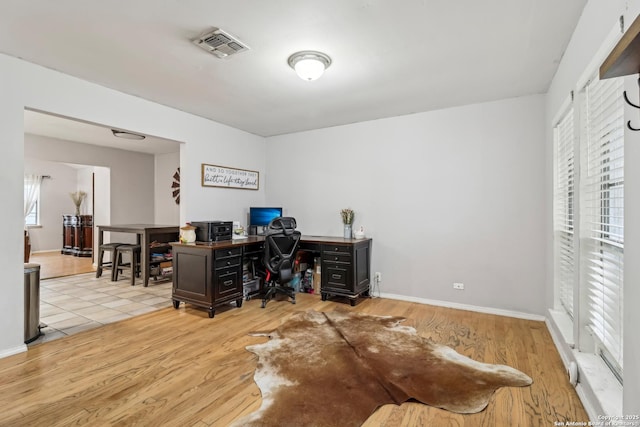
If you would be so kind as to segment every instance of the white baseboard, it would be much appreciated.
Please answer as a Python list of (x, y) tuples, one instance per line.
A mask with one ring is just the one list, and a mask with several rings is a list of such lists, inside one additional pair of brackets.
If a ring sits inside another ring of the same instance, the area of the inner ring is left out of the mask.
[(517, 318), (528, 320), (540, 321), (544, 321), (546, 320), (544, 316), (514, 311), (495, 308), (478, 306), (456, 303), (445, 301), (435, 300), (388, 293), (381, 293), (379, 297), (405, 301), (450, 308), (477, 312)]
[(22, 345), (15, 347), (3, 350), (0, 351), (0, 359), (3, 358), (27, 351), (27, 348), (26, 344), (22, 344)]
[(36, 254), (53, 253), (60, 253), (61, 251), (61, 249), (54, 249), (50, 250), (46, 250), (36, 251), (32, 251), (31, 254)]

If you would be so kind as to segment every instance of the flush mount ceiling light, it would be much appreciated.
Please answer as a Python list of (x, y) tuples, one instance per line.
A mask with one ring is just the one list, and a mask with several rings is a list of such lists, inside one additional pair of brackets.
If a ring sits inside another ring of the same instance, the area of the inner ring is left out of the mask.
[(290, 67), (294, 69), (299, 77), (304, 80), (310, 81), (318, 79), (331, 64), (331, 58), (327, 55), (323, 53), (315, 51), (303, 51), (292, 54), (288, 59), (288, 63)]
[(125, 131), (113, 129), (112, 128), (112, 132), (114, 136), (121, 138), (133, 140), (144, 140), (146, 136), (142, 135), (133, 133)]

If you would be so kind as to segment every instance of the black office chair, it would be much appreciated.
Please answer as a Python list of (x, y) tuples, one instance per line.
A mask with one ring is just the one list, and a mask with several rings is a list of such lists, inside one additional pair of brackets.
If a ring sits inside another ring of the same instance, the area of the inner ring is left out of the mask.
[(266, 269), (265, 286), (266, 291), (263, 296), (262, 305), (264, 309), (269, 300), (278, 293), (284, 294), (291, 298), (292, 305), (296, 303), (295, 290), (291, 287), (286, 285), (292, 280), (296, 254), (300, 243), (301, 233), (295, 229), (297, 225), (295, 219), (291, 217), (279, 217), (272, 220), (268, 226), (265, 235), (265, 239), (263, 263)]

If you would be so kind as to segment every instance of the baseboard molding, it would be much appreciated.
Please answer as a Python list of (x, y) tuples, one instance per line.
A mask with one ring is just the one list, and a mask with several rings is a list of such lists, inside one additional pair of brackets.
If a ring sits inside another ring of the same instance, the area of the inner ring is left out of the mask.
[(31, 254), (36, 254), (53, 253), (60, 253), (61, 251), (61, 249), (54, 249), (50, 250), (46, 250), (36, 251), (32, 251)]
[(543, 321), (547, 320), (544, 316), (514, 311), (488, 307), (477, 306), (430, 299), (421, 298), (402, 295), (386, 293), (381, 293), (379, 297), (383, 298), (392, 299), (418, 303), (422, 304), (438, 306), (450, 308), (496, 315), (518, 318), (528, 320)]
[(27, 347), (26, 344), (22, 344), (22, 345), (0, 351), (0, 359), (20, 353), (27, 351)]

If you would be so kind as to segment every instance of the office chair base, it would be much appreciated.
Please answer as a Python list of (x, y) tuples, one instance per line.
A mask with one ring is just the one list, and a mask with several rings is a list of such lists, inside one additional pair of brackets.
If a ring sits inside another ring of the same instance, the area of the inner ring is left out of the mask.
[(262, 299), (261, 308), (265, 308), (268, 301), (271, 299), (275, 298), (276, 294), (280, 293), (285, 295), (290, 298), (292, 304), (296, 304), (296, 294), (293, 288), (273, 286), (268, 288)]

